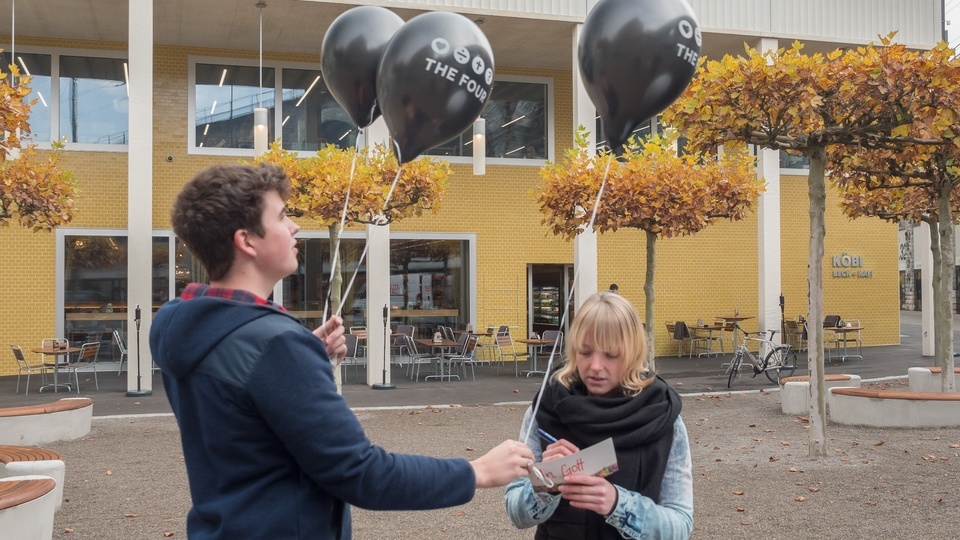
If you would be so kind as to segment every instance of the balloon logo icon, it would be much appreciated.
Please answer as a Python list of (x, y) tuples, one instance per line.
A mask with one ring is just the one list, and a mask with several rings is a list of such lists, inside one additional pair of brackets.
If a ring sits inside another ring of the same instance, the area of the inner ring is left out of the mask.
[(423, 152), (460, 134), (478, 118), (490, 96), (493, 82), (494, 62), (491, 46), (479, 27), (466, 17), (451, 12), (430, 12), (414, 17), (400, 28), (387, 45), (380, 60), (376, 86), (378, 103), (389, 131), (395, 142), (399, 161), (403, 163), (413, 160)]
[(604, 122), (604, 135), (611, 149), (619, 148), (639, 124), (653, 117), (671, 104), (684, 91), (694, 74), (700, 54), (701, 34), (695, 14), (685, 0), (601, 0), (589, 14), (583, 26), (578, 52), (581, 77), (588, 94)]

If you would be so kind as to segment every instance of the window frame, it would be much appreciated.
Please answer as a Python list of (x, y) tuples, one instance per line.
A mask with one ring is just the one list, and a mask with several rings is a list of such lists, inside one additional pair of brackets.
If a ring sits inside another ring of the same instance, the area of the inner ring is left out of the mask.
[[(186, 128), (187, 132), (187, 155), (193, 155), (255, 157), (255, 149), (197, 147), (196, 134), (196, 64), (206, 64), (260, 68), (258, 59), (247, 59), (189, 55), (188, 60), (188, 104)], [(283, 70), (291, 69), (322, 72), (319, 63), (283, 61), (265, 61), (262, 68), (270, 68), (275, 70), (274, 84), (275, 108), (272, 123), (273, 133), (282, 135), (283, 105)], [(287, 150), (299, 157), (308, 157), (316, 154), (316, 151)]]
[[(42, 150), (52, 150), (52, 142), (62, 139), (60, 125), (60, 56), (112, 59), (122, 59), (129, 64), (129, 56), (125, 50), (112, 50), (75, 48), (65, 48), (34, 46), (17, 47), (15, 53), (24, 53), (48, 55), (51, 57), (50, 95), (50, 141), (35, 141), (36, 147)], [(66, 142), (63, 148), (67, 151), (128, 152), (129, 144), (110, 144)], [(4, 52), (10, 52), (9, 44), (4, 44)], [(129, 112), (127, 127), (129, 131)]]
[[(541, 167), (548, 161), (555, 162), (555, 103), (554, 90), (555, 82), (553, 78), (549, 77), (528, 76), (507, 74), (499, 74), (494, 77), (494, 82), (504, 82), (542, 84), (546, 85), (546, 103), (545, 107), (546, 119), (545, 125), (546, 129), (546, 141), (547, 157), (543, 159), (529, 159), (490, 157), (485, 158), (487, 165)], [(460, 164), (467, 165), (472, 164), (473, 160), (472, 156), (451, 156), (429, 155), (430, 159), (447, 161), (452, 164)]]

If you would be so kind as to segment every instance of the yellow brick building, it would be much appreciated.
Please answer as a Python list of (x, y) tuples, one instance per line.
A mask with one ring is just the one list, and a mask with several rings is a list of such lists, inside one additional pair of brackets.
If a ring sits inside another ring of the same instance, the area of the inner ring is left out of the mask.
[[(488, 159), (484, 176), (473, 176), (469, 163), (454, 161), (451, 183), (439, 212), (393, 224), (390, 233), (461, 233), (475, 236), (475, 290), (470, 291), (476, 320), (460, 317), (458, 324), (507, 325), (519, 336), (530, 332), (530, 265), (574, 265), (573, 244), (553, 237), (543, 225), (532, 195), (539, 186), (539, 163), (509, 165)], [(694, 236), (659, 240), (655, 285), (656, 297), (654, 327), (657, 355), (675, 354), (676, 345), (666, 331), (666, 321), (709, 319), (738, 310), (747, 315), (758, 310), (758, 215), (752, 214), (739, 223), (721, 222)], [(899, 343), (897, 226), (872, 219), (850, 221), (841, 215), (834, 191), (828, 188), (824, 266), (824, 312), (862, 321), (864, 346)], [(197, 171), (212, 164), (238, 161), (238, 156), (197, 154), (188, 147), (191, 57), (256, 60), (256, 49), (202, 46), (203, 37), (169, 37), (158, 29), (153, 50), (152, 224), (155, 231), (169, 231), (169, 208), (178, 190)], [(21, 344), (28, 350), (63, 326), (56, 295), (63, 270), (57, 267), (57, 233), (32, 233), (16, 227), (3, 227), (0, 236), (0, 335), (6, 344)], [(68, 230), (124, 230), (128, 223), (128, 154), (122, 151), (74, 150), (68, 146), (62, 166), (75, 174), (80, 188), (75, 217)], [(806, 176), (780, 175), (780, 278), (787, 317), (807, 315), (808, 206)], [(614, 282), (642, 315), (644, 302), (645, 240), (641, 231), (621, 230), (598, 237), (598, 289)], [(560, 61), (542, 62), (550, 67), (530, 67), (528, 58), (504, 54), (496, 73), (551, 81), (552, 156), (556, 159), (573, 143), (576, 75)], [(127, 51), (126, 41), (67, 38), (74, 32), (30, 30), (29, 23), (21, 23), (29, 29), (17, 32), (17, 50)], [(562, 59), (571, 57), (568, 34), (583, 18), (576, 14), (557, 20), (539, 21), (532, 6), (510, 23), (494, 20), (483, 27), (492, 40), (539, 24), (568, 40), (544, 45)], [(264, 61), (295, 63), (319, 68), (319, 56), (292, 44), (298, 37), (287, 37), (264, 53)], [(279, 5), (294, 10), (317, 10), (315, 29), (330, 23), (330, 6), (316, 7), (325, 3), (283, 1)], [(0, 375), (17, 373), (12, 356), (0, 354)], [(859, 267), (833, 267), (833, 260), (845, 256), (858, 257)], [(715, 54), (743, 47), (715, 40)], [(157, 11), (157, 28), (170, 24), (168, 13)], [(321, 231), (310, 219), (299, 220), (304, 231)], [(834, 271), (868, 272), (859, 277), (834, 277)], [(863, 39), (835, 37), (833, 41), (857, 43)], [(707, 32), (703, 47), (710, 48), (711, 38)], [(398, 10), (406, 19), (416, 12)], [(426, 1), (422, 9), (434, 9)], [(8, 34), (0, 42), (11, 43)], [(748, 320), (743, 327), (755, 329)]]

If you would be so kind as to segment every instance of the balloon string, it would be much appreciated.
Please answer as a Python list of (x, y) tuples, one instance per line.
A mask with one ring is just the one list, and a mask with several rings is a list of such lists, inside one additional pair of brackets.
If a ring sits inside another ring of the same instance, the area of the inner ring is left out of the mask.
[[(375, 219), (377, 226), (383, 226), (388, 223), (385, 214), (396, 185), (397, 185), (402, 172), (402, 164), (399, 147), (394, 140), (398, 163), (398, 169), (384, 202), (382, 209), (381, 219)], [(364, 262), (368, 249), (369, 242), (365, 242), (364, 248), (359, 259), (354, 272), (343, 295), (343, 299), (336, 314), (338, 317), (342, 311), (344, 304), (344, 300), (348, 297), (356, 278), (360, 268)]]
[[(520, 441), (526, 441), (529, 436), (540, 405), (543, 394), (552, 369), (555, 356), (560, 339), (555, 339), (551, 351), (541, 384), (540, 389), (535, 400), (531, 417), (531, 421), (527, 426), (525, 432), (521, 434)], [(604, 192), (612, 160), (608, 160), (601, 185), (596, 196), (593, 209), (589, 223), (585, 231), (592, 231), (595, 220), (601, 199)], [(570, 298), (578, 280), (579, 274), (579, 266), (575, 266), (573, 279), (567, 291), (566, 298)], [(558, 328), (562, 336), (562, 330), (565, 326), (570, 309), (565, 309), (560, 321)], [(568, 361), (574, 361), (574, 359), (568, 359)]]
[(332, 290), (332, 283), (339, 264), (339, 253), (343, 230), (345, 225), (346, 216), (352, 187), (352, 181), (354, 177), (356, 164), (359, 151), (359, 145), (363, 132), (363, 128), (358, 128), (358, 136), (355, 142), (355, 146), (346, 193), (338, 228), (338, 234), (333, 253), (331, 267), (323, 313), (321, 320), (324, 323), (327, 319), (327, 314), (331, 302)]

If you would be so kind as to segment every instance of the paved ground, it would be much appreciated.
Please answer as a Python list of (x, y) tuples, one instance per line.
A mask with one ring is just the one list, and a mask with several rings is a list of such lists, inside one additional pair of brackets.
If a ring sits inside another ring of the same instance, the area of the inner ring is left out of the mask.
[[(826, 458), (809, 459), (807, 423), (801, 418), (780, 414), (778, 392), (698, 394), (725, 386), (716, 357), (709, 360), (658, 358), (659, 370), (684, 394), (683, 415), (690, 435), (694, 469), (696, 539), (731, 538), (821, 538), (854, 539), (876, 537), (956, 538), (955, 516), (960, 512), (960, 429), (886, 430), (829, 426)], [(101, 391), (82, 381), (84, 394), (94, 398), (96, 415), (91, 433), (81, 440), (46, 445), (64, 456), (67, 463), (64, 507), (56, 516), (56, 537), (122, 539), (185, 537), (184, 516), (190, 504), (176, 423), (170, 415), (146, 416), (138, 413), (169, 411), (158, 377), (153, 381), (157, 391), (148, 398), (125, 398), (122, 378), (113, 373), (100, 375)], [(344, 393), (373, 442), (393, 451), (472, 459), (504, 439), (516, 437), (525, 403), (534, 393), (538, 380), (495, 374), (495, 368), (479, 368), (477, 381), (408, 383), (397, 374), (398, 390), (375, 391), (359, 384), (347, 384)], [(504, 516), (501, 490), (484, 490), (467, 506), (428, 512), (354, 512), (356, 539), (508, 539), (533, 538), (532, 531), (516, 531)], [(903, 318), (904, 345), (864, 349), (864, 362), (828, 367), (829, 372), (849, 371), (869, 378), (903, 375), (910, 365), (932, 365), (932, 359), (920, 357), (916, 325)], [(0, 379), (0, 406), (49, 401), (53, 395), (14, 395), (11, 377)], [(770, 388), (769, 381), (745, 377), (737, 388)], [(402, 409), (371, 409), (384, 404), (414, 407)], [(890, 386), (904, 385), (903, 379), (872, 383)]]

